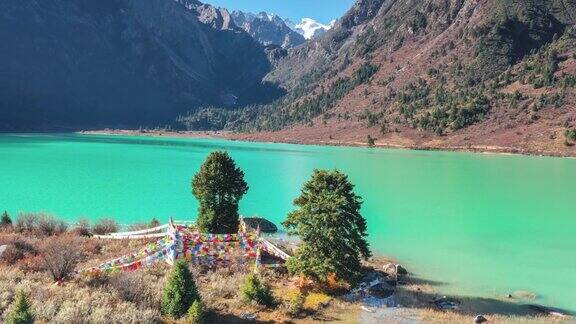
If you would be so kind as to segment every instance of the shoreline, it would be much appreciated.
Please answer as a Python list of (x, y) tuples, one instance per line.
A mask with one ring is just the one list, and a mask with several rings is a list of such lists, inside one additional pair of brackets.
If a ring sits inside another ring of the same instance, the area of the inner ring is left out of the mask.
[[(258, 310), (235, 304), (221, 298), (211, 298), (212, 306), (222, 317), (237, 316), (242, 312), (252, 312), (258, 315), (258, 319), (267, 320), (280, 316), (295, 323), (306, 323), (312, 318), (325, 316), (329, 318), (335, 316), (345, 321), (362, 319), (372, 322), (377, 322), (386, 319), (392, 322), (416, 318), (424, 322), (470, 322), (477, 316), (485, 316), (489, 321), (500, 322), (564, 322), (573, 320), (573, 312), (539, 304), (537, 300), (526, 297), (514, 295), (514, 297), (473, 295), (445, 294), (431, 281), (424, 277), (404, 269), (404, 273), (398, 272), (398, 265), (391, 274), (389, 266), (398, 264), (395, 259), (378, 255), (363, 263), (366, 268), (366, 275), (385, 276), (384, 290), (392, 288), (393, 292), (385, 297), (376, 297), (377, 303), (373, 297), (366, 298), (367, 289), (352, 298), (353, 292), (329, 294), (320, 291), (313, 295), (327, 299), (317, 304), (308, 316), (291, 318), (274, 310)], [(81, 262), (81, 267), (87, 267), (122, 254), (130, 253), (148, 240), (104, 240), (84, 236), (82, 245), (100, 244), (105, 252), (93, 252), (92, 259)], [(232, 284), (240, 283), (245, 273), (241, 271), (223, 272), (214, 271), (206, 274), (197, 273), (198, 282), (204, 294), (213, 294), (212, 290), (221, 286), (216, 282), (211, 282), (214, 278)], [(270, 279), (274, 278), (273, 291), (282, 300), (294, 293), (294, 281), (288, 277), (265, 272), (265, 276)], [(54, 289), (50, 294), (63, 294), (73, 289), (80, 289), (82, 281), (67, 281), (68, 290), (50, 284), (50, 280), (47, 276), (25, 275), (28, 281), (35, 285), (48, 286)], [(41, 239), (33, 235), (13, 233), (0, 231), (0, 245), (9, 244), (16, 236), (25, 241), (32, 243)], [(0, 262), (0, 269), (4, 270), (4, 280), (11, 281), (14, 276), (20, 276), (19, 271), (21, 264), (9, 265)], [(160, 267), (139, 271), (149, 275), (153, 273), (160, 278), (168, 273), (168, 266), (160, 265)], [(93, 294), (98, 292), (98, 286), (84, 291), (86, 298), (91, 299)], [(58, 235), (44, 239), (51, 240), (58, 240)], [(221, 310), (219, 305), (228, 305)], [(395, 282), (391, 287), (390, 280)], [(0, 275), (0, 284), (3, 279)]]
[[(281, 144), (310, 145), (341, 147), (350, 147), (371, 148), (365, 143), (349, 141), (336, 141), (285, 139), (281, 140), (267, 139), (263, 137), (251, 137), (246, 135), (255, 135), (253, 134), (241, 134), (228, 131), (145, 131), (118, 129), (106, 129), (102, 130), (80, 130), (73, 133), (84, 135), (96, 135), (150, 137), (213, 139), (226, 139), (224, 140), (258, 143)], [(459, 152), (481, 154), (516, 155), (521, 156), (544, 157), (570, 158), (575, 160), (576, 156), (568, 152), (564, 153), (549, 151), (528, 150), (508, 147), (471, 145), (469, 146), (437, 146), (415, 145), (403, 145), (376, 143), (372, 148), (379, 149), (394, 149), (424, 151), (451, 152)]]

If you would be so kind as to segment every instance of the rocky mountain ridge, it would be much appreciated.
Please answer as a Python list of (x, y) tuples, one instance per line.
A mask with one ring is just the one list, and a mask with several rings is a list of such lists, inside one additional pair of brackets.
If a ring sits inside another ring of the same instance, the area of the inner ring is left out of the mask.
[(242, 28), (255, 39), (265, 46), (274, 45), (282, 47), (284, 49), (289, 49), (305, 43), (306, 38), (289, 27), (283, 19), (276, 15), (263, 12), (256, 14), (250, 13), (246, 13), (239, 11), (233, 11), (232, 16), (236, 25)]

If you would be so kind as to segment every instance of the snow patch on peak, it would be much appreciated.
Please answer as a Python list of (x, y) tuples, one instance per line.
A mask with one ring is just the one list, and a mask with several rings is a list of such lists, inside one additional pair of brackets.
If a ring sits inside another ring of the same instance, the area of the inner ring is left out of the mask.
[(300, 23), (294, 26), (293, 29), (303, 35), (306, 39), (310, 39), (318, 37), (322, 35), (332, 28), (336, 21), (333, 21), (328, 25), (323, 24), (311, 18), (303, 18)]

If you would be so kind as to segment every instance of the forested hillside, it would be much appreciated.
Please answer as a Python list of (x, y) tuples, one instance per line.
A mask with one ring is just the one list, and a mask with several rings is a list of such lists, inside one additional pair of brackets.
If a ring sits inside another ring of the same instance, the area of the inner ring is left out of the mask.
[(323, 37), (291, 51), (265, 79), (289, 89), (288, 95), (272, 104), (231, 111), (217, 108), (209, 108), (180, 118), (181, 124), (196, 128), (222, 128), (251, 133), (239, 137), (256, 139), (265, 137), (272, 140), (347, 143), (369, 143), (397, 146), (474, 148), (497, 147), (509, 151), (543, 151), (559, 154), (573, 154), (576, 124), (575, 74), (576, 70), (576, 5), (573, 1), (455, 0), (398, 1), (392, 0), (359, 0), (349, 12)]

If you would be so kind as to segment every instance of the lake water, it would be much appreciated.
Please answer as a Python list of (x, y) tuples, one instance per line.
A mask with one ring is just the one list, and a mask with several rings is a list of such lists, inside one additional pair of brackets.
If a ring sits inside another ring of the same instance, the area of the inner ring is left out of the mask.
[(263, 216), (279, 224), (292, 208), (292, 201), (314, 168), (338, 168), (347, 173), (364, 200), (363, 213), (368, 220), (370, 245), (375, 252), (396, 258), (420, 276), (435, 282), (440, 290), (450, 293), (498, 298), (519, 289), (539, 294), (538, 302), (576, 311), (576, 169), (576, 160), (570, 159), (480, 154), (310, 146), (233, 142), (221, 140), (150, 138), (109, 136), (53, 135), (9, 135), (0, 135), (0, 208), (14, 215), (21, 211), (44, 211), (72, 221), (84, 216), (94, 220), (104, 216), (112, 217), (125, 224), (148, 221), (154, 216), (165, 222), (170, 216), (180, 220), (195, 218), (197, 204), (191, 193), (190, 180), (210, 151), (227, 150), (245, 172), (250, 191), (240, 205), (243, 214)]

